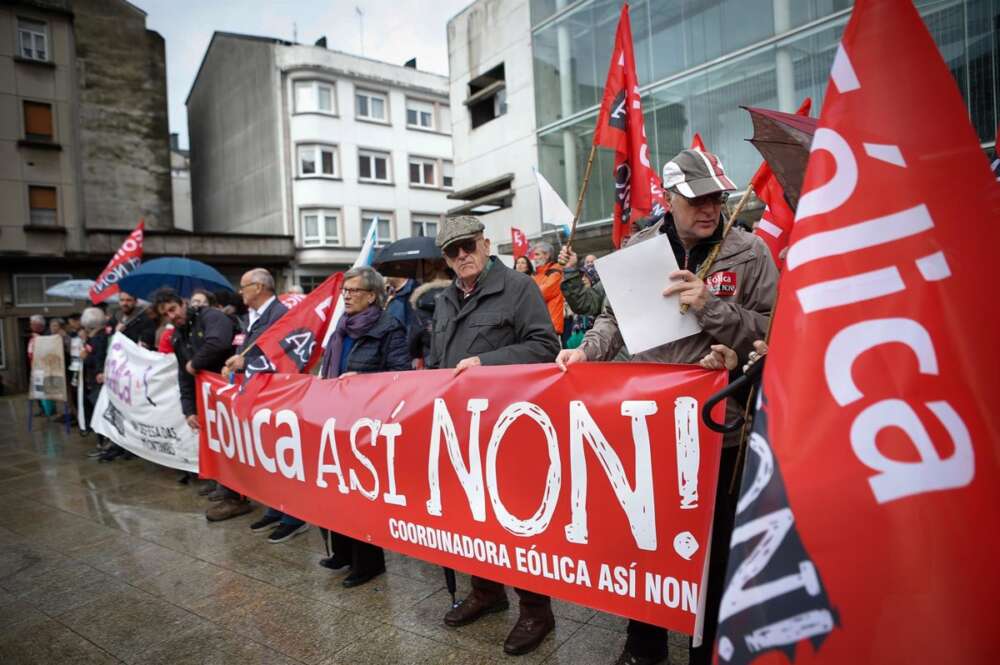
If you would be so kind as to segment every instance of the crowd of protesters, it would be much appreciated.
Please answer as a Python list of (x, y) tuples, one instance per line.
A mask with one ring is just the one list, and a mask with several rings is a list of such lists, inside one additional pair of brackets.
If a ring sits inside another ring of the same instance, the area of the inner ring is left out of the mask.
[[(509, 268), (494, 255), (480, 219), (462, 215), (444, 220), (435, 238), (444, 260), (423, 262), (423, 281), (383, 276), (368, 266), (346, 272), (342, 289), (344, 312), (330, 338), (319, 365), (320, 378), (331, 379), (372, 372), (451, 368), (456, 375), (476, 366), (556, 362), (563, 370), (575, 363), (629, 359), (613, 309), (606, 296), (591, 254), (581, 260), (569, 245), (558, 249), (543, 239)], [(666, 295), (678, 295), (700, 321), (701, 333), (634, 355), (632, 361), (699, 364), (710, 369), (737, 370), (765, 335), (775, 295), (778, 272), (760, 238), (736, 228), (723, 239), (722, 211), (727, 180), (717, 159), (682, 151), (664, 167), (664, 188), (669, 194), (670, 211), (657, 221), (636, 227), (628, 245), (665, 234), (680, 270), (644, 278), (663, 280)], [(194, 376), (201, 370), (230, 374), (245, 371), (246, 352), (266, 329), (278, 322), (287, 310), (276, 296), (275, 279), (260, 267), (241, 276), (238, 303), (200, 290), (186, 299), (170, 289), (160, 289), (146, 306), (127, 293), (119, 294), (119, 312), (114, 318), (94, 306), (68, 322), (50, 320), (50, 331), (66, 336), (67, 356), (83, 387), (88, 423), (103, 382), (103, 369), (110, 336), (119, 331), (143, 347), (176, 355), (181, 406), (191, 428), (198, 429)], [(709, 570), (704, 646), (691, 650), (691, 664), (709, 663), (719, 603), (735, 509), (735, 494), (721, 490), (716, 501)], [(383, 549), (340, 533), (323, 531), (327, 555), (319, 564), (334, 571), (346, 569), (343, 587), (359, 587), (386, 571)], [(526, 654), (536, 648), (556, 626), (549, 597), (518, 588), (519, 614), (502, 647), (508, 655)], [(469, 595), (444, 615), (443, 622), (452, 627), (471, 624), (485, 615), (509, 609), (508, 595), (500, 582), (473, 576)], [(652, 665), (668, 658), (668, 643), (665, 629), (631, 620), (620, 665)], [(198, 490), (209, 502), (205, 518), (216, 523), (256, 511), (249, 499), (216, 483), (204, 482)], [(274, 543), (284, 542), (311, 528), (301, 519), (267, 506), (249, 528)], [(720, 292), (697, 276), (702, 263), (722, 244), (711, 270), (732, 272), (736, 290)], [(737, 433), (726, 436), (719, 477), (727, 481), (737, 469)], [(102, 439), (94, 453), (103, 461), (131, 457), (124, 449)], [(32, 318), (32, 330), (41, 335), (46, 321)], [(731, 399), (729, 411), (742, 412), (743, 405)]]

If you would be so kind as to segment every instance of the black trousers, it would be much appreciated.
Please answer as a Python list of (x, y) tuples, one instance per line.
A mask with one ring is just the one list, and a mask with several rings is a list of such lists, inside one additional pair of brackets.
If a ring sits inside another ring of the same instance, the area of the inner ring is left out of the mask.
[(352, 574), (369, 574), (384, 569), (385, 561), (383, 549), (372, 544), (357, 540), (330, 530), (329, 532), (333, 557), (340, 562), (349, 563)]
[[(736, 506), (739, 495), (739, 482), (733, 494), (729, 493), (730, 481), (736, 467), (738, 456), (738, 447), (733, 446), (722, 450), (719, 478), (715, 506), (707, 586), (705, 615), (702, 646), (690, 650), (690, 665), (710, 665), (717, 631), (717, 622), (726, 575), (730, 542), (734, 524)], [(638, 657), (665, 657), (668, 653), (668, 631), (661, 627), (630, 619), (627, 630), (626, 650)]]

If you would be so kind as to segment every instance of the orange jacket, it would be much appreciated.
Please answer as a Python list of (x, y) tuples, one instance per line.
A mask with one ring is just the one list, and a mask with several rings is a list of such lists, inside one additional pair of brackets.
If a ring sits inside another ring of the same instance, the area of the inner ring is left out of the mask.
[(564, 296), (561, 289), (561, 284), (563, 273), (562, 267), (557, 262), (551, 262), (536, 269), (533, 278), (538, 286), (546, 303), (554, 327), (557, 334), (561, 335), (564, 329)]

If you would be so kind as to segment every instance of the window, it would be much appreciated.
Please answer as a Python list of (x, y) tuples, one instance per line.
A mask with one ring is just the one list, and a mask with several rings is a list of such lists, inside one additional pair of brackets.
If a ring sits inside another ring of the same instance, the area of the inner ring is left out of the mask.
[(356, 113), (358, 118), (360, 118), (382, 122), (388, 122), (387, 109), (387, 99), (384, 94), (361, 90), (356, 92)]
[(334, 92), (333, 85), (327, 82), (307, 80), (298, 80), (293, 83), (294, 93), (294, 106), (297, 113), (309, 112), (334, 113)]
[(338, 177), (336, 147), (331, 145), (317, 144), (301, 144), (297, 146), (298, 153), (299, 175), (303, 177), (315, 176)]
[(446, 160), (442, 162), (442, 187), (447, 188), (453, 188), (454, 172), (454, 166), (452, 161)]
[(431, 130), (435, 129), (435, 103), (407, 98), (406, 103), (407, 125), (410, 127), (414, 127)]
[(411, 235), (414, 237), (428, 237), (432, 238), (436, 237), (438, 228), (439, 218), (435, 216), (417, 215), (412, 215), (412, 231)]
[(436, 160), (413, 157), (409, 157), (409, 182), (413, 185), (434, 187), (438, 186), (436, 175)]
[(373, 223), (377, 223), (376, 240), (375, 245), (379, 247), (385, 246), (394, 240), (392, 230), (392, 217), (391, 213), (384, 213), (368, 211), (362, 211), (362, 238), (366, 238), (369, 231)]
[(303, 247), (330, 246), (340, 245), (339, 226), (339, 214), (337, 210), (321, 209), (304, 209), (300, 211), (301, 221), (301, 238)]
[(389, 155), (385, 153), (366, 151), (363, 150), (359, 152), (359, 180), (365, 181), (386, 182), (390, 182), (391, 180), (388, 163), (389, 163)]
[(32, 141), (45, 141), (50, 142), (54, 140), (52, 109), (51, 104), (37, 102), (23, 101), (23, 107), (25, 139)]
[(61, 282), (72, 279), (72, 275), (66, 274), (15, 274), (13, 277), (15, 305), (19, 307), (30, 306), (61, 305), (70, 305), (73, 301), (68, 301), (60, 297), (46, 295), (46, 291), (50, 288)]
[(6, 360), (4, 332), (6, 321), (2, 318), (0, 318), (0, 370), (7, 368)]
[(57, 191), (55, 187), (39, 186), (29, 186), (30, 225), (53, 226), (57, 224)]
[(469, 108), (471, 125), (474, 129), (507, 113), (504, 64), (501, 64), (469, 82), (469, 96), (463, 103)]
[(48, 61), (47, 34), (45, 22), (17, 18), (19, 55), (23, 58), (42, 61)]
[(299, 284), (303, 289), (306, 294), (308, 294), (326, 280), (327, 276), (323, 275), (299, 275)]

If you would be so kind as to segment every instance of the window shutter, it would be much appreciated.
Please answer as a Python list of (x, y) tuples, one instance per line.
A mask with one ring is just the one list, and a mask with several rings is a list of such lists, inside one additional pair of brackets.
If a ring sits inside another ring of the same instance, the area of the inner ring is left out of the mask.
[(56, 210), (57, 206), (56, 189), (52, 187), (47, 187), (31, 186), (29, 189), (29, 203), (31, 209), (45, 209)]
[(45, 137), (51, 139), (53, 135), (52, 106), (48, 104), (25, 101), (24, 106), (25, 134), (28, 136), (34, 136)]

